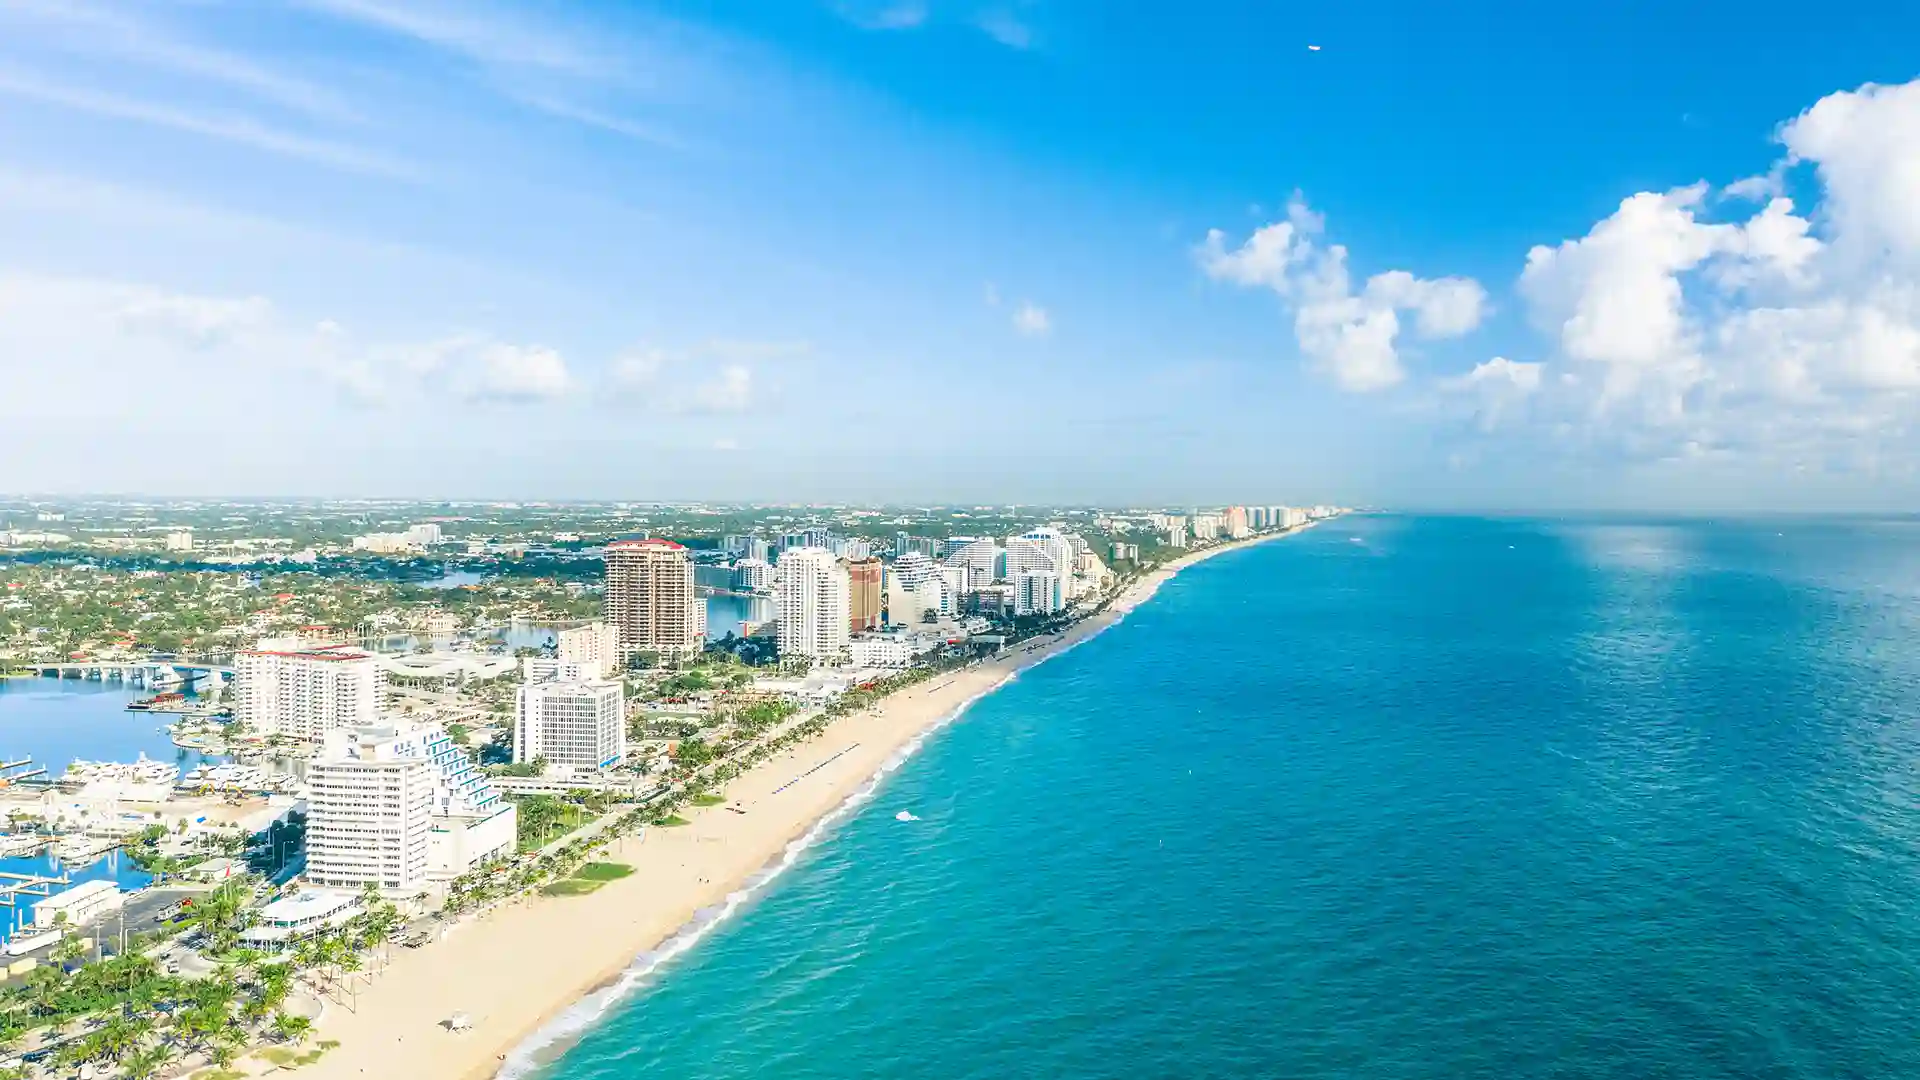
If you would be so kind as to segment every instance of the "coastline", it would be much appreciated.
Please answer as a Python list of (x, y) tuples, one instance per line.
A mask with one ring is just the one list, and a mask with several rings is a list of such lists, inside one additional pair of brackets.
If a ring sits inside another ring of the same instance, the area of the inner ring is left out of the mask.
[[(862, 803), (937, 730), (1021, 672), (1063, 653), (1116, 624), (1184, 569), (1222, 554), (1292, 535), (1310, 526), (1195, 551), (1134, 582), (1102, 611), (1049, 638), (1033, 640), (1006, 654), (895, 693), (868, 710), (836, 719), (819, 737), (758, 765), (727, 784), (728, 807), (684, 808), (689, 824), (619, 839), (605, 857), (632, 865), (635, 873), (584, 896), (521, 899), (462, 924), (443, 941), (398, 955), (352, 1004), (331, 1006), (313, 1037), (340, 1043), (302, 1073), (323, 1080), (396, 1075), (432, 1080), (471, 1080), (524, 1075), (545, 1061), (553, 1044), (570, 1042), (657, 967), (698, 942)], [(473, 1029), (455, 1036), (441, 1025), (457, 1011), (472, 1017)]]

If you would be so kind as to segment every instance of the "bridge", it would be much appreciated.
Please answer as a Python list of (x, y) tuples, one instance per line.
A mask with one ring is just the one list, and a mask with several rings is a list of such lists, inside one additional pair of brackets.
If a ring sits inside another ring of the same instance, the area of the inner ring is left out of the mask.
[(14, 669), (32, 671), (42, 676), (107, 682), (115, 681), (152, 688), (188, 685), (212, 676), (220, 685), (230, 681), (233, 674), (232, 667), (162, 659), (152, 659), (143, 661), (92, 661), (72, 660), (52, 662), (36, 661), (13, 663)]

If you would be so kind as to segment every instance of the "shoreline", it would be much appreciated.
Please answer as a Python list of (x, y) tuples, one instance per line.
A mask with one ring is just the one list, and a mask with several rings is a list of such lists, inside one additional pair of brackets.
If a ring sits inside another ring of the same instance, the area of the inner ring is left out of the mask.
[[(629, 864), (636, 872), (583, 896), (523, 898), (462, 923), (441, 941), (394, 957), (379, 978), (360, 992), (352, 1009), (335, 1003), (312, 1037), (341, 1043), (301, 1072), (318, 1080), (397, 1075), (433, 1080), (487, 1080), (525, 1076), (552, 1062), (556, 1047), (569, 1046), (653, 973), (727, 921), (845, 818), (876, 795), (886, 780), (941, 729), (1022, 672), (1066, 652), (1117, 624), (1183, 570), (1213, 557), (1304, 532), (1310, 525), (1193, 552), (1137, 580), (1099, 612), (1054, 635), (891, 695), (867, 710), (838, 718), (818, 737), (770, 759), (728, 782), (725, 806), (681, 809), (686, 826), (654, 827), (617, 841), (602, 857)], [(473, 1029), (455, 1036), (441, 1025), (457, 1011), (472, 1017)]]

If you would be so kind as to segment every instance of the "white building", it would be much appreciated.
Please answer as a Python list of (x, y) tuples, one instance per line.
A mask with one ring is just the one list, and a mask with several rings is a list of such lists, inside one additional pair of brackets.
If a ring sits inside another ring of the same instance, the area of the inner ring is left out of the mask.
[(1046, 555), (1050, 568), (1059, 578), (1062, 591), (1066, 599), (1070, 600), (1074, 594), (1073, 563), (1075, 552), (1072, 542), (1057, 528), (1046, 526), (1032, 529), (1016, 538), (1038, 548)]
[(852, 638), (849, 645), (852, 666), (860, 668), (906, 669), (915, 657), (938, 648), (940, 639), (923, 634), (912, 634), (900, 632), (882, 632), (858, 635)]
[(82, 883), (39, 900), (33, 906), (30, 928), (34, 930), (49, 930), (58, 927), (78, 928), (122, 907), (125, 896), (113, 881), (97, 880)]
[(790, 548), (779, 557), (776, 591), (778, 618), (778, 652), (781, 657), (807, 657), (818, 663), (834, 663), (846, 653), (850, 632), (850, 583), (846, 567), (827, 550), (811, 547)]
[(188, 528), (169, 530), (165, 536), (165, 550), (178, 553), (191, 552), (194, 547), (194, 534), (192, 529)]
[(444, 538), (440, 524), (428, 522), (411, 525), (402, 535), (406, 543), (414, 546), (423, 547), (441, 543)]
[(993, 539), (980, 539), (968, 542), (955, 548), (946, 558), (945, 566), (964, 568), (968, 571), (970, 581), (977, 588), (1001, 579), (1004, 575), (1005, 563), (1005, 554)]
[(529, 656), (521, 658), (522, 679), (528, 683), (560, 681), (570, 682), (591, 681), (599, 677), (594, 670), (583, 664), (553, 658)]
[(434, 881), (457, 877), (476, 864), (512, 852), (516, 835), (516, 813), (443, 730), (432, 725), (413, 728), (371, 727), (329, 732), (322, 749), (308, 765), (307, 881), (325, 888), (358, 889), (370, 884), (391, 895), (416, 895)]
[(1004, 553), (1003, 576), (1005, 580), (1013, 580), (1017, 574), (1024, 572), (1047, 571), (1056, 570), (1052, 557), (1046, 550), (1035, 543), (1015, 537), (1006, 542)]
[(405, 533), (370, 533), (351, 538), (351, 546), (353, 550), (381, 554), (411, 553), (419, 550), (419, 546), (412, 542)]
[(773, 566), (761, 559), (748, 557), (740, 559), (734, 564), (732, 575), (732, 585), (737, 590), (756, 593), (768, 591), (772, 587), (775, 575)]
[(261, 642), (262, 648), (236, 654), (234, 659), (233, 702), (235, 719), (247, 724), (255, 733), (317, 741), (333, 730), (376, 724), (386, 675), (376, 657), (344, 647), (304, 647), (295, 642), (281, 650), (269, 646), (280, 643)]
[(548, 765), (577, 769), (604, 769), (620, 764), (626, 756), (626, 732), (622, 684), (608, 681), (556, 681), (523, 684), (518, 694), (513, 751), (516, 763), (544, 759)]
[(586, 625), (560, 631), (557, 637), (557, 653), (559, 661), (576, 663), (591, 671), (590, 678), (601, 679), (612, 677), (622, 667), (618, 641), (617, 629), (611, 622), (597, 621)]
[(1013, 614), (1017, 616), (1048, 615), (1064, 609), (1066, 602), (1061, 575), (1049, 570), (1039, 571), (1023, 571), (1013, 576)]
[(258, 919), (242, 933), (241, 940), (247, 947), (277, 953), (294, 943), (343, 926), (362, 913), (359, 894), (354, 891), (310, 888), (270, 902), (260, 909)]

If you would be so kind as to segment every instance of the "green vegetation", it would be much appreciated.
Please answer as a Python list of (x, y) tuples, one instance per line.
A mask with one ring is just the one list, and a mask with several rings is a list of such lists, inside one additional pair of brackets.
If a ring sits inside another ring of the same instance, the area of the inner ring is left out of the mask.
[(585, 807), (550, 795), (536, 794), (516, 798), (517, 812), (518, 848), (523, 852), (536, 850), (571, 832), (589, 820), (590, 815)]
[(591, 862), (584, 865), (573, 874), (574, 878), (603, 882), (616, 880), (630, 876), (634, 873), (633, 868), (627, 864), (604, 862)]
[(661, 817), (655, 819), (655, 824), (665, 827), (679, 827), (689, 825), (691, 821), (672, 813), (668, 813)]
[(724, 796), (708, 793), (700, 793), (691, 799), (692, 804), (699, 807), (709, 807), (722, 805), (727, 801)]
[(604, 882), (573, 877), (556, 881), (540, 889), (543, 895), (558, 897), (584, 895), (595, 891), (604, 886)]

